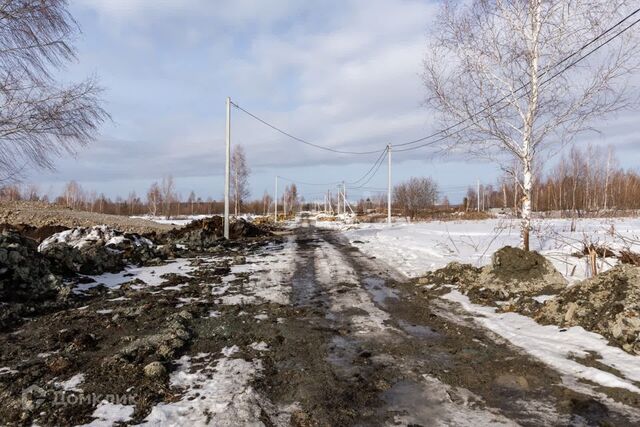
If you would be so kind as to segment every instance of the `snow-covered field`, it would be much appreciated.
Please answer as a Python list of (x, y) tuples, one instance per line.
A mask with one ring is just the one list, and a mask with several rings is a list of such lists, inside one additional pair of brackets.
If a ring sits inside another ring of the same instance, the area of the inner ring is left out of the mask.
[[(443, 267), (449, 262), (456, 261), (481, 266), (488, 264), (494, 252), (505, 245), (518, 246), (520, 242), (519, 221), (510, 219), (493, 219), (477, 221), (437, 221), (421, 223), (381, 224), (364, 224), (348, 225), (318, 221), (317, 226), (342, 230), (352, 243), (365, 253), (386, 262), (408, 277), (417, 277), (428, 271)], [(571, 231), (573, 221), (566, 219), (535, 220), (531, 239), (531, 249), (538, 251), (552, 261), (558, 270), (571, 282), (585, 278), (589, 271), (586, 258), (578, 258), (570, 255), (582, 250), (585, 242), (619, 249), (628, 246), (633, 250), (640, 251), (640, 219), (623, 218), (619, 219), (579, 219), (575, 221), (575, 231)], [(599, 259), (599, 271), (604, 271), (615, 265), (616, 259)]]

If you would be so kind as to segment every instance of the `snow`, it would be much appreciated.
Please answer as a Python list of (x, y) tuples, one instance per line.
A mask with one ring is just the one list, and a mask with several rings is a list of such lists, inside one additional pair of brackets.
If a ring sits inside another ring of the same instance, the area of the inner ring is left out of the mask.
[(74, 391), (78, 392), (83, 391), (78, 387), (83, 381), (84, 383), (85, 378), (84, 374), (80, 373), (75, 375), (68, 380), (59, 382), (55, 382), (55, 386), (65, 391)]
[[(605, 338), (598, 334), (586, 331), (581, 327), (573, 327), (566, 329), (551, 325), (540, 325), (530, 318), (516, 313), (496, 313), (495, 308), (482, 306), (471, 303), (468, 298), (457, 290), (453, 290), (442, 298), (459, 303), (465, 310), (475, 315), (476, 322), (506, 339), (514, 345), (521, 348), (529, 354), (549, 365), (561, 373), (593, 382), (606, 387), (615, 387), (624, 389), (640, 394), (640, 389), (632, 382), (640, 382), (640, 356), (633, 356), (616, 347), (610, 346)], [(590, 357), (590, 354), (597, 354), (600, 358), (597, 362), (617, 370), (621, 376), (582, 364), (572, 358)]]
[(101, 225), (88, 228), (75, 228), (54, 234), (43, 241), (38, 247), (38, 251), (42, 252), (50, 246), (56, 243), (64, 243), (75, 248), (82, 248), (94, 244), (99, 241), (103, 241), (105, 246), (122, 244), (125, 240), (130, 240), (135, 246), (152, 246), (153, 244), (149, 239), (142, 237), (130, 235), (129, 239), (125, 238), (123, 234), (105, 225)]
[[(320, 227), (340, 228), (353, 244), (366, 254), (383, 260), (408, 277), (417, 277), (429, 271), (443, 267), (451, 261), (456, 261), (480, 266), (488, 264), (493, 253), (504, 245), (520, 246), (520, 224), (518, 219), (491, 219), (474, 221), (438, 221), (415, 223), (343, 225), (317, 223)], [(581, 251), (585, 242), (608, 246), (613, 249), (628, 247), (635, 251), (640, 251), (640, 219), (628, 218), (610, 219), (575, 219), (575, 231), (571, 231), (571, 219), (534, 219), (531, 237), (531, 248), (546, 256), (570, 282), (581, 280), (590, 274), (586, 258), (572, 257), (572, 253)], [(604, 271), (616, 264), (616, 259), (599, 259), (599, 271)]]
[(222, 349), (222, 356), (214, 361), (212, 355), (202, 353), (192, 357), (184, 356), (177, 361), (178, 367), (170, 376), (170, 387), (183, 390), (182, 398), (178, 401), (157, 404), (141, 425), (148, 426), (182, 425), (197, 426), (233, 426), (237, 425), (250, 426), (263, 426), (262, 418), (268, 413), (274, 425), (289, 425), (289, 415), (286, 410), (278, 410), (254, 389), (252, 382), (261, 375), (263, 368), (261, 360), (245, 360), (241, 358), (231, 358), (239, 349), (236, 345)]
[(138, 219), (142, 219), (155, 222), (161, 224), (166, 224), (171, 225), (182, 226), (187, 225), (193, 221), (212, 217), (216, 215), (197, 215), (181, 216), (178, 218), (167, 218), (163, 216), (155, 216), (148, 215), (144, 216), (133, 216), (130, 218)]
[(389, 314), (377, 307), (368, 292), (360, 286), (355, 286), (359, 284), (358, 277), (352, 266), (348, 264), (344, 257), (337, 249), (327, 242), (323, 242), (316, 250), (315, 263), (316, 281), (326, 289), (326, 293), (330, 298), (330, 309), (332, 313), (337, 314), (350, 310), (356, 307), (366, 313), (349, 316), (352, 326), (357, 334), (384, 333), (394, 329), (385, 324), (389, 319)]
[(289, 282), (295, 270), (295, 258), (297, 246), (292, 236), (282, 245), (270, 245), (246, 257), (246, 264), (231, 265), (231, 272), (222, 279), (222, 284), (212, 284), (212, 294), (220, 296), (220, 303), (228, 305), (251, 304), (258, 304), (268, 302), (284, 305), (289, 304), (290, 294)]
[(269, 351), (269, 347), (265, 342), (261, 341), (262, 342), (254, 342), (248, 346), (257, 351)]
[(114, 404), (104, 400), (97, 406), (92, 415), (96, 419), (90, 423), (79, 427), (110, 427), (118, 423), (122, 423), (131, 420), (135, 407), (131, 405)]
[(0, 375), (4, 375), (11, 374), (19, 372), (8, 367), (0, 367)]
[[(101, 275), (93, 276), (86, 276), (95, 280), (95, 283), (81, 284), (74, 289), (75, 292), (84, 291), (92, 288), (100, 284), (102, 284), (109, 288), (115, 289), (119, 288), (122, 284), (139, 278), (149, 286), (153, 287), (161, 285), (165, 281), (161, 276), (172, 273), (188, 276), (193, 271), (197, 268), (190, 265), (190, 260), (186, 259), (179, 259), (175, 261), (161, 266), (127, 267), (124, 271), (117, 273), (105, 273)], [(141, 289), (145, 285), (133, 285), (132, 289)]]

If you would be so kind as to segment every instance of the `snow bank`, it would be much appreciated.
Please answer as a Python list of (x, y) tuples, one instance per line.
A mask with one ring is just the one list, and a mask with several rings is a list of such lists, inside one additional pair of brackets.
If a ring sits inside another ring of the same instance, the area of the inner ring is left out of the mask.
[[(466, 296), (455, 290), (442, 298), (459, 303), (465, 310), (475, 315), (475, 321), (494, 332), (555, 369), (561, 373), (588, 380), (606, 387), (616, 387), (640, 394), (640, 388), (632, 382), (640, 382), (640, 356), (633, 356), (616, 347), (610, 346), (605, 338), (598, 334), (586, 331), (581, 327), (573, 327), (566, 329), (551, 325), (542, 326), (530, 318), (514, 313), (496, 313), (494, 308), (472, 304)], [(586, 366), (575, 359), (590, 357), (594, 354), (599, 356), (598, 362), (616, 370), (620, 375), (608, 372), (590, 366)]]
[[(405, 224), (369, 224), (345, 225), (327, 224), (328, 227), (341, 229), (351, 242), (364, 252), (387, 262), (408, 277), (418, 277), (428, 271), (440, 268), (453, 261), (481, 266), (488, 264), (493, 253), (503, 246), (520, 246), (519, 220), (509, 219), (491, 219), (478, 221), (439, 221)], [(571, 231), (571, 219), (543, 219), (534, 221), (534, 229), (531, 236), (531, 248), (541, 253), (572, 283), (585, 278), (590, 274), (585, 258), (573, 257), (569, 254), (582, 251), (584, 240), (614, 248), (622, 248), (621, 236), (635, 239), (640, 233), (640, 219), (624, 218), (620, 219), (579, 219), (575, 221), (576, 231)], [(617, 263), (615, 259), (599, 260), (599, 271), (607, 270)], [(640, 243), (630, 245), (632, 250), (640, 252)]]

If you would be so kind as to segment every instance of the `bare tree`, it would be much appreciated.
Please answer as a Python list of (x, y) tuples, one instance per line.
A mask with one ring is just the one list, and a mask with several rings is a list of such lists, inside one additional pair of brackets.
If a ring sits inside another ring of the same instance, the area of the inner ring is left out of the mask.
[(161, 188), (162, 199), (164, 203), (164, 214), (168, 220), (171, 215), (171, 204), (175, 201), (177, 197), (175, 193), (175, 184), (172, 175), (167, 176), (163, 177), (162, 181)]
[(191, 191), (187, 200), (187, 203), (189, 203), (192, 217), (194, 214), (194, 209), (197, 198), (195, 192), (193, 191)]
[(412, 177), (406, 182), (396, 185), (393, 191), (394, 205), (403, 210), (404, 214), (413, 219), (423, 210), (434, 206), (437, 200), (438, 194), (438, 188), (437, 183), (430, 178), (418, 178)]
[(80, 184), (73, 180), (66, 184), (62, 196), (65, 202), (66, 206), (73, 208), (79, 207), (82, 203), (84, 199), (84, 192)]
[(231, 196), (233, 201), (235, 216), (239, 215), (243, 202), (250, 196), (249, 183), (250, 168), (247, 163), (246, 156), (243, 147), (240, 145), (236, 145), (233, 151), (231, 161), (231, 174), (233, 187)]
[(265, 190), (262, 199), (263, 215), (267, 215), (269, 212), (270, 207), (273, 201), (273, 199), (271, 195)]
[(53, 168), (52, 158), (67, 153), (73, 154), (76, 147), (85, 145), (94, 138), (98, 127), (108, 116), (100, 105), (99, 96), (101, 90), (93, 78), (78, 83), (60, 84), (54, 80), (54, 74), (75, 57), (75, 51), (70, 42), (80, 30), (67, 9), (67, 0), (17, 0), (0, 2), (0, 180), (16, 179), (26, 166)]
[[(562, 62), (625, 15), (634, 2), (627, 0), (579, 0), (568, 2), (564, 0), (472, 0), (459, 6), (447, 2), (439, 16), (425, 60), (424, 80), (427, 90), (427, 103), (440, 113), (445, 135), (454, 144), (451, 149), (465, 143), (465, 153), (499, 161), (503, 168), (515, 176), (522, 191), (522, 246), (528, 250), (535, 162), (544, 149), (571, 141), (578, 133), (589, 129), (589, 120), (630, 106), (633, 99), (627, 90), (630, 74), (638, 68), (638, 48), (633, 31), (628, 31), (587, 59), (561, 73), (578, 55)], [(510, 166), (510, 159), (515, 159), (521, 172)]]
[(157, 216), (158, 212), (158, 207), (162, 205), (162, 194), (159, 186), (157, 182), (152, 183), (152, 184), (147, 192), (147, 202), (149, 214), (153, 216)]

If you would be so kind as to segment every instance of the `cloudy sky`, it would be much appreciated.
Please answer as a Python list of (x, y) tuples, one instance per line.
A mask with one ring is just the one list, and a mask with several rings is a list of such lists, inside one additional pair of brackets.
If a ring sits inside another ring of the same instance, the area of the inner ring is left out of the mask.
[[(234, 102), (298, 136), (317, 143), (347, 150), (371, 150), (420, 137), (434, 130), (429, 111), (422, 106), (424, 92), (420, 78), (421, 66), (429, 28), (438, 6), (435, 2), (413, 0), (326, 0), (322, 1), (260, 0), (215, 1), (205, 0), (71, 0), (71, 10), (84, 31), (77, 40), (79, 61), (64, 72), (67, 79), (97, 75), (105, 88), (104, 99), (113, 121), (103, 127), (99, 139), (72, 159), (59, 160), (56, 172), (33, 172), (29, 178), (43, 190), (55, 193), (67, 180), (76, 179), (86, 188), (124, 197), (132, 189), (143, 195), (151, 182), (172, 173), (184, 197), (192, 189), (202, 196), (220, 199), (223, 190), (225, 97), (230, 95)], [(369, 169), (377, 156), (336, 155), (292, 142), (234, 109), (232, 113), (233, 143), (245, 146), (252, 171), (252, 196), (260, 197), (265, 190), (273, 192), (275, 174), (308, 183), (357, 179)], [(432, 158), (421, 150), (394, 155), (394, 182), (416, 175), (435, 177), (452, 200), (460, 199), (463, 187), (479, 179), (489, 184), (499, 173), (495, 165)], [(624, 167), (640, 166), (640, 155), (633, 134), (637, 113), (628, 113), (600, 127), (604, 133), (583, 138), (598, 144), (614, 144)], [(386, 167), (367, 185), (380, 188), (386, 186)], [(327, 187), (301, 186), (308, 200)]]

